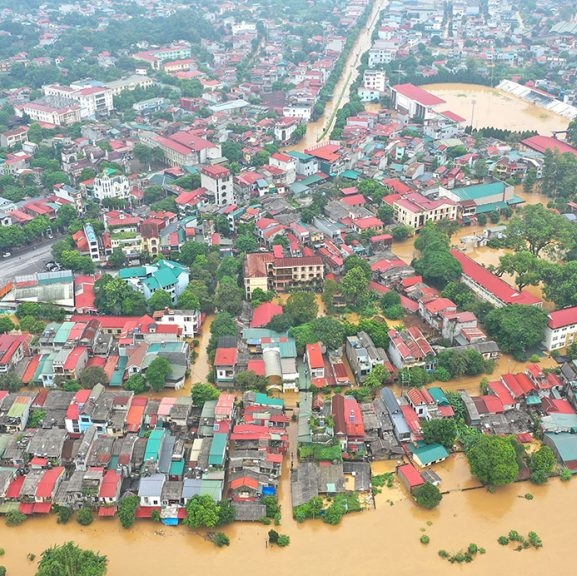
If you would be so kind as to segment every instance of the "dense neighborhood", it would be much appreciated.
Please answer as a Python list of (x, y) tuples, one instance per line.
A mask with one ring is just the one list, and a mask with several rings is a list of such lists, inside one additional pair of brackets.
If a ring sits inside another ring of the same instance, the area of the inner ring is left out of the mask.
[[(477, 480), (491, 489), (522, 479), (542, 484), (555, 474), (566, 480), (577, 471), (577, 177), (577, 41), (574, 8), (568, 3), (406, 0), (386, 3), (354, 2), (295, 2), (294, 14), (276, 2), (203, 4), (189, 29), (182, 25), (189, 4), (109, 2), (38, 5), (26, 13), (0, 4), (0, 351), (0, 511), (7, 519), (52, 513), (117, 517), (127, 527), (138, 518), (211, 529), (232, 521), (281, 523), (280, 493), (289, 491), (293, 518), (338, 524), (346, 513), (374, 508), (380, 487), (395, 482), (422, 508), (435, 508), (445, 491), (441, 463), (464, 453)], [(563, 119), (568, 129), (544, 134), (483, 125), (459, 115), (424, 84), (452, 82), (483, 84)], [(363, 55), (354, 43), (363, 33), (370, 41)], [(202, 506), (216, 512), (210, 521), (196, 515)], [(377, 474), (373, 466), (388, 461), (390, 473)], [(138, 25), (144, 35), (128, 42)], [(116, 20), (124, 35), (110, 32)]]

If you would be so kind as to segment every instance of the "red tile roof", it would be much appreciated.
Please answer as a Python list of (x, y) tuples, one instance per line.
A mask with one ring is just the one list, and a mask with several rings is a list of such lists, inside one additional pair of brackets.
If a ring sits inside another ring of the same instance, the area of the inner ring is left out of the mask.
[(501, 376), (501, 379), (514, 398), (517, 399), (523, 396), (524, 394), (523, 388), (518, 381), (514, 374), (505, 374)]
[(46, 471), (39, 483), (36, 490), (35, 496), (39, 498), (52, 498), (58, 479), (63, 475), (65, 470), (64, 467), (56, 467)]
[(98, 496), (100, 498), (114, 498), (116, 495), (118, 490), (118, 486), (122, 479), (121, 475), (115, 470), (108, 470), (104, 475), (100, 488)]
[(265, 302), (254, 308), (253, 315), (250, 325), (251, 328), (258, 328), (266, 326), (274, 317), (283, 314), (283, 309), (281, 305), (271, 302)]
[(548, 324), (549, 328), (553, 330), (567, 326), (577, 324), (577, 306), (572, 307), (554, 311), (549, 314), (549, 320)]
[(491, 392), (500, 399), (505, 409), (507, 409), (515, 404), (515, 401), (509, 390), (507, 388), (501, 381), (493, 381), (488, 384), (488, 387)]
[(485, 395), (481, 397), (486, 407), (488, 413), (493, 414), (503, 413), (504, 409), (503, 407), (503, 403), (499, 397), (492, 395)]
[(411, 100), (415, 101), (424, 106), (432, 106), (444, 103), (446, 102), (442, 99), (419, 87), (409, 83), (404, 84), (399, 84), (394, 86), (393, 89), (400, 94)]
[(237, 362), (238, 356), (238, 348), (218, 348), (216, 352), (214, 363), (215, 366), (235, 366)]
[(322, 352), (321, 347), (319, 343), (312, 344), (306, 344), (306, 353), (308, 361), (309, 367), (312, 369), (319, 369), (324, 368), (324, 361)]
[(250, 488), (254, 490), (258, 490), (259, 485), (258, 480), (246, 476), (242, 476), (231, 481), (230, 486), (231, 490), (235, 490), (241, 488), (246, 487)]
[(567, 143), (552, 137), (540, 135), (535, 135), (521, 141), (522, 144), (538, 152), (543, 153), (548, 150), (556, 150), (560, 153), (570, 153), (577, 156), (577, 149), (574, 148)]
[(518, 292), (503, 280), (458, 250), (454, 249), (450, 253), (461, 263), (463, 274), (471, 279), (477, 284), (501, 301), (506, 304), (537, 305), (542, 304), (542, 300), (525, 291)]
[(405, 464), (397, 468), (397, 473), (403, 477), (406, 481), (410, 489), (415, 488), (426, 483), (419, 471), (411, 464)]
[(265, 364), (263, 359), (249, 359), (247, 367), (247, 370), (251, 371), (260, 376), (266, 376), (265, 368)]

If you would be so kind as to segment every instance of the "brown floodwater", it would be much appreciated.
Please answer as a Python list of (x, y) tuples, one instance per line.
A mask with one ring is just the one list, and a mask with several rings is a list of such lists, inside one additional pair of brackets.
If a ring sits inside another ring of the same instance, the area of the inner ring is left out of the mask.
[(565, 130), (569, 123), (568, 119), (507, 93), (494, 88), (470, 84), (450, 83), (452, 84), (434, 84), (423, 86), (429, 91), (445, 100), (447, 108), (465, 118), (468, 124), (475, 128), (494, 127), (516, 131), (531, 130), (536, 130), (545, 135), (552, 135), (553, 130)]
[[(286, 151), (295, 150), (302, 151), (307, 148), (313, 147), (324, 141), (328, 141), (335, 119), (334, 112), (344, 106), (349, 101), (349, 88), (356, 79), (361, 56), (371, 47), (371, 36), (374, 29), (379, 20), (378, 16), (380, 11), (388, 4), (388, 0), (375, 0), (372, 13), (368, 20), (368, 25), (361, 30), (345, 64), (343, 72), (333, 92), (333, 96), (327, 103), (323, 114), (317, 121), (308, 123), (305, 135), (298, 144), (286, 147)], [(371, 109), (378, 110), (378, 105)]]

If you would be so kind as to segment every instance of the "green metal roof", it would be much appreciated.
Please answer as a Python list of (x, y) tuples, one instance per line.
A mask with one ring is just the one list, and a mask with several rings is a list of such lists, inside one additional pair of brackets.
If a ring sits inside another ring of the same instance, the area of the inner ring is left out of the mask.
[(176, 272), (168, 268), (161, 268), (152, 274), (152, 276), (158, 283), (163, 289), (176, 283), (177, 281), (178, 270), (176, 274), (174, 273)]
[(210, 466), (224, 467), (226, 449), (228, 440), (227, 434), (221, 433), (216, 433), (213, 438), (209, 453), (209, 457), (208, 462)]
[(313, 159), (313, 156), (310, 155), (305, 153), (294, 150), (286, 153), (296, 159), (307, 161)]
[(220, 501), (222, 497), (223, 483), (221, 480), (206, 479), (202, 479), (199, 494), (202, 495), (210, 495), (215, 501)]
[(525, 200), (517, 196), (513, 196), (511, 199), (507, 200), (507, 202), (509, 205), (513, 205), (520, 204), (525, 202)]
[(438, 460), (446, 459), (449, 455), (449, 454), (445, 447), (440, 444), (421, 444), (412, 450), (414, 456), (417, 457), (420, 462), (424, 467)]
[(480, 200), (489, 196), (503, 193), (506, 187), (505, 183), (499, 181), (495, 182), (475, 185), (458, 188), (454, 188), (451, 192), (457, 195), (462, 200)]
[(180, 460), (176, 461), (172, 461), (170, 466), (169, 473), (170, 476), (182, 476), (184, 472), (185, 465), (185, 461), (183, 460)]
[(31, 404), (29, 397), (18, 397), (14, 402), (8, 411), (7, 416), (10, 418), (18, 418), (22, 417), (26, 410)]
[(561, 459), (565, 463), (577, 460), (577, 435), (563, 432), (561, 433), (546, 433), (545, 436), (554, 446)]
[(443, 391), (440, 387), (432, 387), (428, 389), (428, 391), (435, 402), (439, 405), (445, 406), (449, 405), (448, 399)]
[(346, 178), (354, 180), (358, 179), (360, 175), (360, 173), (354, 170), (346, 170), (340, 174), (340, 176)]
[(136, 278), (146, 276), (146, 267), (130, 267), (128, 268), (123, 268), (118, 271), (119, 277), (123, 279)]
[(67, 340), (71, 330), (75, 324), (74, 322), (63, 322), (57, 332), (54, 338), (54, 343), (64, 344)]
[(144, 458), (145, 462), (149, 460), (158, 460), (161, 446), (165, 433), (164, 429), (155, 428), (151, 433), (148, 439), (146, 447), (145, 454)]
[(312, 175), (307, 177), (300, 181), (298, 182), (302, 185), (308, 186), (316, 184), (323, 181), (323, 178), (322, 178), (315, 174)]
[(121, 387), (123, 383), (123, 377), (128, 361), (128, 357), (120, 355), (109, 385), (112, 387)]
[(498, 201), (500, 202), (495, 202), (482, 205), (476, 207), (476, 214), (482, 213), (486, 213), (494, 211), (498, 211), (507, 207), (509, 207), (507, 203), (503, 201)]
[(1, 458), (3, 454), (11, 439), (12, 435), (10, 434), (0, 434), (0, 458)]
[(284, 401), (280, 398), (274, 398), (270, 397), (263, 393), (255, 393), (255, 403), (261, 405), (271, 406), (275, 406), (280, 408), (284, 408)]
[(289, 338), (285, 341), (275, 341), (262, 344), (262, 349), (278, 348), (280, 353), (281, 358), (297, 358), (297, 352), (295, 340), (293, 338)]

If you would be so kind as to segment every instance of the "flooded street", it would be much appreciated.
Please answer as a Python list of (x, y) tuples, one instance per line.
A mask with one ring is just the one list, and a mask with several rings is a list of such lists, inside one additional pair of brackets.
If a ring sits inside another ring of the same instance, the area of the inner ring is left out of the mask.
[(371, 47), (371, 36), (374, 29), (379, 20), (379, 12), (388, 5), (388, 0), (375, 0), (373, 10), (367, 24), (360, 32), (356, 42), (351, 51), (344, 67), (343, 73), (336, 86), (331, 99), (326, 105), (323, 115), (317, 121), (308, 123), (306, 134), (298, 144), (286, 147), (286, 151), (295, 150), (302, 151), (307, 148), (314, 147), (324, 140), (328, 141), (335, 118), (334, 113), (348, 102), (349, 94), (349, 88), (359, 74), (357, 68), (363, 54)]
[(502, 91), (490, 87), (471, 84), (430, 84), (422, 87), (446, 101), (446, 107), (453, 112), (465, 118), (467, 123), (475, 128), (492, 127), (507, 129), (514, 131), (535, 130), (544, 135), (551, 136), (553, 130), (565, 130), (569, 123), (568, 119)]

